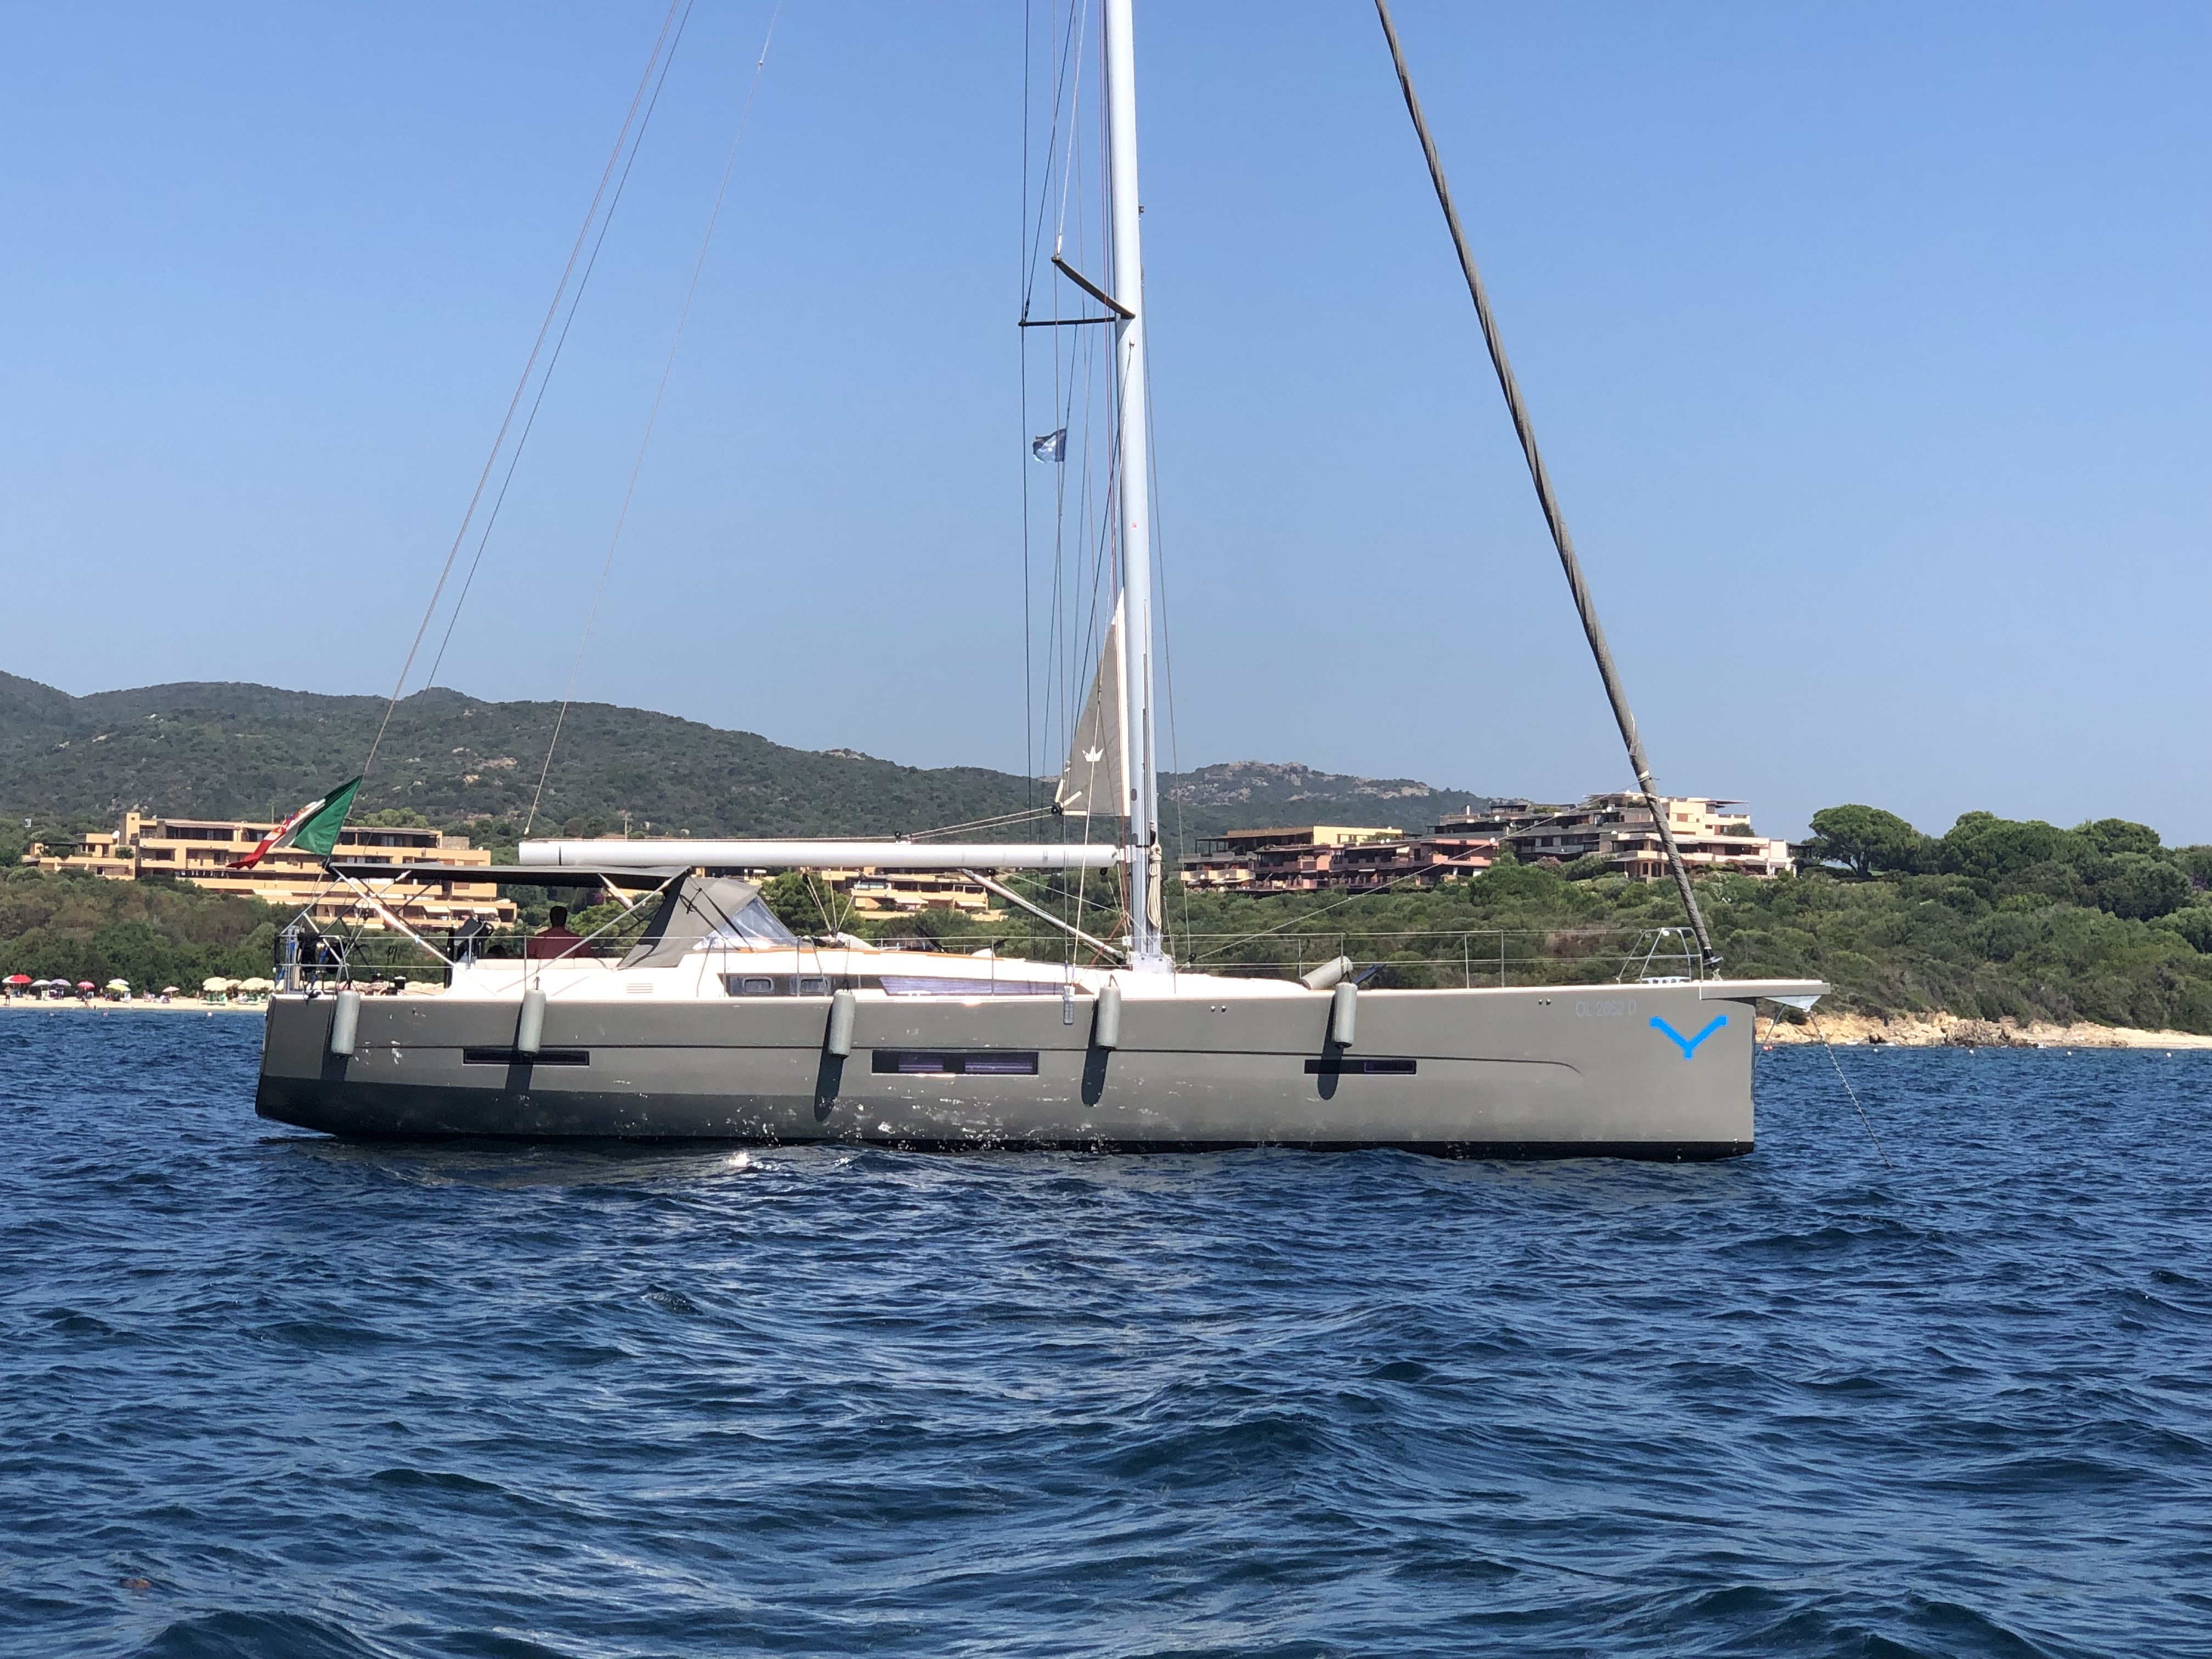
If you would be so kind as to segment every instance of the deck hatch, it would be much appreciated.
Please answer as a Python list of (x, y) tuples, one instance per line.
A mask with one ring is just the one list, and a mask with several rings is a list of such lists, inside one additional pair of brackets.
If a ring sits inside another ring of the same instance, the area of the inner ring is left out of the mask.
[(543, 1066), (589, 1066), (590, 1051), (581, 1048), (544, 1048), (533, 1055), (524, 1055), (511, 1047), (471, 1047), (463, 1048), (462, 1058), (464, 1065), (507, 1066), (520, 1063)]
[(1309, 1075), (1337, 1074), (1385, 1076), (1410, 1076), (1417, 1073), (1417, 1061), (1411, 1058), (1390, 1057), (1361, 1057), (1348, 1055), (1333, 1055), (1309, 1058), (1304, 1062), (1304, 1071)]
[(921, 1051), (877, 1049), (872, 1058), (872, 1071), (877, 1074), (1036, 1076), (1040, 1056), (1036, 1051), (962, 1052), (938, 1050)]

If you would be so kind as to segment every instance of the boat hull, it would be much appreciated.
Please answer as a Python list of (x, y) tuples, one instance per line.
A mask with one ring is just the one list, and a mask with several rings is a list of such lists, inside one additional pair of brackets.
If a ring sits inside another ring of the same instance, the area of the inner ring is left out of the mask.
[(860, 1002), (849, 1057), (827, 1053), (828, 998), (658, 1004), (553, 1000), (536, 1057), (514, 1053), (518, 1003), (443, 998), (364, 998), (352, 1054), (330, 1053), (332, 998), (278, 997), (270, 1004), (256, 1108), (263, 1117), (335, 1135), (873, 1144), (920, 1149), (1016, 1147), (1178, 1152), (1262, 1146), (1325, 1149), (1393, 1147), (1461, 1158), (1608, 1156), (1689, 1161), (1736, 1157), (1753, 1150), (1753, 996), (1707, 985), (1360, 993), (1354, 1047), (1333, 1044), (1327, 995), (1207, 1001), (1197, 995), (1126, 1001), (1114, 1049), (1093, 1042), (1091, 998), (886, 999)]

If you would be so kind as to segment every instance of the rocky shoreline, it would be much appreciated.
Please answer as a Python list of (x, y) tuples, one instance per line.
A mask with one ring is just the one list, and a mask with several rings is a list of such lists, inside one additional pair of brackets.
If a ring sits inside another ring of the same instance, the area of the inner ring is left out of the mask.
[(1885, 1016), (1814, 1011), (1814, 1017), (1800, 1024), (1784, 1023), (1770, 1030), (1763, 1020), (1758, 1039), (1763, 1044), (1828, 1042), (1866, 1046), (2043, 1048), (2212, 1049), (2212, 1036), (2176, 1031), (2154, 1031), (2078, 1022), (2072, 1024), (1971, 1019), (1942, 1013)]

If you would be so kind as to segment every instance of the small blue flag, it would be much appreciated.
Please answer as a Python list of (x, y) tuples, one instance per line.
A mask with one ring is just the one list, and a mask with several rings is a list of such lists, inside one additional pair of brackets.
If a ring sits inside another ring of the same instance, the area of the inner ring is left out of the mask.
[(1031, 445), (1034, 459), (1043, 463), (1058, 463), (1063, 461), (1067, 429), (1064, 427), (1052, 433), (1035, 438)]

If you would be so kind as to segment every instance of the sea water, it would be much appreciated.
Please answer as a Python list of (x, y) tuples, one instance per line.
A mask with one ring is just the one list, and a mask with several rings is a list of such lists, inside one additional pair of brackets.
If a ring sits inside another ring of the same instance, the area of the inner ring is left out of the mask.
[(1819, 1048), (1759, 1057), (1759, 1151), (1724, 1164), (1448, 1163), (1393, 1153), (1131, 1157), (340, 1143), (260, 1122), (250, 1110), (259, 1028), (251, 1018), (83, 1013), (0, 1017), (0, 1649), (10, 1654), (253, 1656), (1443, 1654), (2212, 1655), (2212, 1054), (1841, 1051), (1893, 1167), (1886, 1167)]

